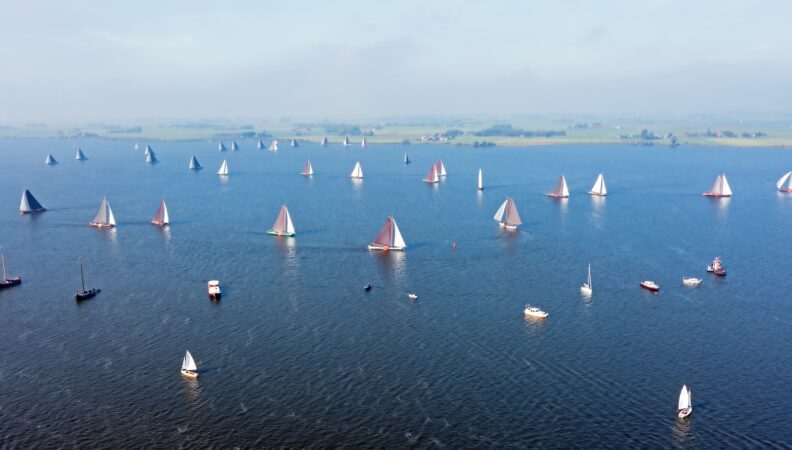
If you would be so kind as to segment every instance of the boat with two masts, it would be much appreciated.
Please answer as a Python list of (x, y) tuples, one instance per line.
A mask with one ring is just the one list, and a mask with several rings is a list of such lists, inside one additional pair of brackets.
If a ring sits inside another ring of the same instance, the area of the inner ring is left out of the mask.
[(424, 177), (422, 181), (426, 183), (434, 184), (435, 183), (439, 183), (439, 177), (436, 166), (433, 164), (430, 169), (429, 173)]
[(500, 226), (508, 230), (516, 230), (517, 228), (522, 222), (515, 203), (511, 197), (508, 197), (500, 206), (493, 218), (499, 222)]
[(86, 300), (95, 297), (102, 289), (94, 288), (86, 289), (84, 279), (83, 261), (81, 256), (79, 259), (80, 263), (81, 285), (82, 289), (75, 294), (75, 299), (78, 301)]
[(600, 173), (591, 189), (588, 193), (595, 196), (603, 196), (603, 197), (607, 195), (607, 190), (603, 174)]
[(702, 193), (706, 197), (714, 197), (718, 198), (723, 197), (732, 197), (732, 191), (726, 177), (724, 173), (717, 176), (715, 181), (708, 192)]

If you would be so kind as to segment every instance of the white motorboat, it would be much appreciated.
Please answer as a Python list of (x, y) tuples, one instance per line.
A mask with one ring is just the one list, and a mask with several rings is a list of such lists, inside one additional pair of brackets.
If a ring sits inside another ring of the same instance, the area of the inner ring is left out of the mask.
[(524, 315), (529, 317), (540, 318), (546, 318), (550, 315), (548, 313), (537, 307), (526, 305), (524, 311)]
[(208, 283), (208, 294), (211, 299), (216, 300), (220, 299), (222, 294), (221, 291), (220, 282), (217, 280), (210, 280)]
[(702, 282), (702, 278), (688, 277), (683, 277), (682, 281), (683, 285), (690, 286), (697, 286)]

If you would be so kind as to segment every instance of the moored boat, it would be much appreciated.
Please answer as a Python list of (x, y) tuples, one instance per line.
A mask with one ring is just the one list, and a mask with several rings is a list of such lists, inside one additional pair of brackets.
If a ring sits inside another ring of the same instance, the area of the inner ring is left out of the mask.
[(111, 228), (116, 226), (116, 223), (114, 215), (108, 201), (107, 201), (106, 197), (103, 197), (99, 210), (96, 215), (94, 219), (89, 223), (89, 226), (100, 228)]
[(597, 178), (592, 188), (588, 193), (591, 195), (602, 196), (607, 196), (607, 190), (603, 174), (601, 172)]
[(85, 289), (84, 277), (83, 262), (82, 257), (79, 258), (80, 263), (81, 283), (82, 289), (75, 294), (75, 299), (78, 301), (86, 300), (95, 297), (101, 290), (97, 288)]
[(684, 384), (681, 390), (678, 401), (678, 418), (683, 419), (689, 416), (692, 412), (692, 393), (690, 389)]
[(500, 226), (508, 230), (516, 230), (517, 228), (522, 222), (515, 203), (511, 197), (507, 197), (507, 199), (502, 203), (493, 218), (499, 222)]
[(714, 274), (718, 276), (726, 276), (727, 273), (725, 269), (722, 264), (722, 261), (720, 257), (715, 257), (711, 263), (707, 267), (707, 271)]
[(722, 173), (717, 176), (715, 181), (708, 192), (705, 192), (703, 195), (707, 197), (732, 197), (732, 191), (726, 177), (724, 173)]
[(157, 210), (154, 217), (152, 218), (151, 223), (158, 226), (165, 226), (169, 224), (169, 216), (167, 207), (165, 203), (164, 199), (162, 199), (158, 209)]
[(43, 207), (32, 194), (28, 189), (23, 192), (20, 204), (20, 214), (31, 214), (38, 213), (46, 211), (46, 208)]
[(21, 276), (17, 276), (9, 279), (6, 268), (6, 262), (3, 249), (4, 248), (0, 247), (0, 258), (2, 258), (2, 280), (0, 280), (0, 289), (12, 287), (21, 284)]
[(561, 175), (554, 186), (552, 190), (546, 194), (548, 197), (557, 198), (569, 198), (569, 193), (567, 183), (564, 175)]
[(267, 234), (271, 235), (287, 237), (295, 237), (296, 231), (287, 207), (286, 205), (282, 205), (276, 220), (271, 229), (267, 231)]
[(190, 352), (186, 350), (186, 353), (183, 359), (183, 363), (180, 372), (184, 376), (190, 378), (198, 378), (198, 371), (197, 366)]
[(528, 317), (536, 318), (540, 318), (542, 319), (546, 318), (550, 315), (543, 310), (537, 307), (529, 305), (525, 305), (524, 311), (524, 315)]
[(640, 281), (640, 286), (643, 288), (653, 292), (659, 292), (660, 288), (660, 286), (653, 281), (650, 280)]
[(360, 163), (361, 162), (356, 162), (352, 172), (350, 173), (349, 178), (356, 179), (361, 179), (363, 178), (363, 174), (362, 167)]
[(227, 150), (226, 146), (225, 145), (221, 140), (218, 145), (218, 151), (223, 152)]
[(386, 220), (382, 228), (372, 243), (368, 244), (368, 251), (388, 251), (392, 250), (401, 251), (406, 249), (406, 244), (395, 220), (391, 215)]
[(299, 146), (299, 145), (295, 138), (291, 139), (290, 146), (294, 148), (300, 147)]
[(208, 293), (209, 297), (213, 300), (219, 300), (222, 295), (220, 284), (219, 280), (210, 280), (207, 285), (208, 285)]

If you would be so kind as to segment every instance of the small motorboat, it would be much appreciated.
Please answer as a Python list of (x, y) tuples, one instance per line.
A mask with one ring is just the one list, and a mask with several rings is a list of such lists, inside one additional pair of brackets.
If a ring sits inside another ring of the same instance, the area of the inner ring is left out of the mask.
[(640, 282), (640, 286), (643, 288), (653, 292), (659, 292), (660, 288), (655, 282), (649, 280), (645, 280), (645, 281)]
[(722, 265), (722, 261), (719, 257), (715, 257), (712, 262), (712, 263), (707, 266), (707, 271), (714, 274), (718, 276), (726, 276), (727, 273), (725, 269)]
[(687, 417), (692, 413), (692, 393), (690, 389), (685, 385), (683, 385), (680, 394), (678, 402), (678, 416), (681, 420)]
[(414, 292), (408, 292), (407, 295), (409, 299), (414, 300), (418, 299), (418, 295)]
[(368, 283), (364, 285), (363, 288), (364, 291), (370, 291), (372, 289), (372, 285), (369, 283)]
[(219, 300), (222, 294), (221, 291), (220, 282), (217, 280), (212, 280), (208, 282), (208, 293), (209, 297), (213, 300)]
[(524, 315), (527, 316), (537, 318), (546, 318), (550, 315), (548, 313), (537, 307), (526, 305), (524, 311)]
[(688, 277), (683, 277), (682, 281), (683, 285), (690, 286), (697, 286), (702, 282), (702, 278)]

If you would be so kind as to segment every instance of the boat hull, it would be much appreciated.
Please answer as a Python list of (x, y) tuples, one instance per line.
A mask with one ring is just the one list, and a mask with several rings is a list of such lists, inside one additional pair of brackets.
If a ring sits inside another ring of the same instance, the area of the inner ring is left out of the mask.
[(402, 251), (406, 248), (404, 247), (397, 247), (385, 246), (378, 244), (373, 244), (373, 243), (368, 245), (368, 250), (371, 251), (381, 251), (385, 252), (392, 251)]
[(570, 196), (568, 195), (562, 195), (553, 193), (549, 193), (545, 195), (547, 196), (547, 197), (559, 199), (567, 198)]
[(792, 193), (792, 189), (779, 189), (779, 192), (790, 193)]
[(182, 370), (180, 372), (182, 376), (189, 378), (198, 378), (198, 372), (184, 369), (180, 369)]
[(116, 226), (115, 225), (104, 223), (91, 222), (90, 221), (89, 226), (100, 229), (109, 228), (113, 228)]
[(86, 291), (80, 292), (75, 293), (75, 298), (77, 301), (81, 301), (90, 299), (96, 296), (102, 290), (98, 289), (91, 289)]
[(27, 211), (20, 211), (21, 216), (22, 215), (31, 214), (35, 214), (40, 213), (46, 211), (45, 207), (40, 209)]
[(285, 237), (293, 237), (297, 234), (295, 233), (286, 233), (272, 230), (268, 230), (267, 233), (269, 235)]
[(513, 225), (503, 222), (499, 222), (500, 227), (504, 228), (504, 229), (512, 231), (516, 231), (518, 227), (517, 225)]
[(22, 277), (18, 276), (17, 277), (4, 280), (0, 281), (0, 289), (13, 287), (21, 284), (21, 278)]
[(692, 408), (688, 408), (680, 410), (679, 410), (678, 414), (678, 418), (683, 419), (687, 417), (692, 414)]
[(151, 220), (150, 223), (157, 226), (163, 227), (168, 225), (168, 223), (156, 220)]
[(592, 295), (592, 289), (586, 286), (581, 286), (580, 291), (582, 295), (591, 297), (590, 296)]
[(724, 198), (731, 197), (730, 193), (729, 195), (713, 193), (707, 192), (709, 193), (703, 193), (703, 196), (707, 197), (720, 198)]
[(608, 195), (606, 194), (600, 193), (592, 191), (589, 191), (588, 194), (594, 196), (605, 197)]

